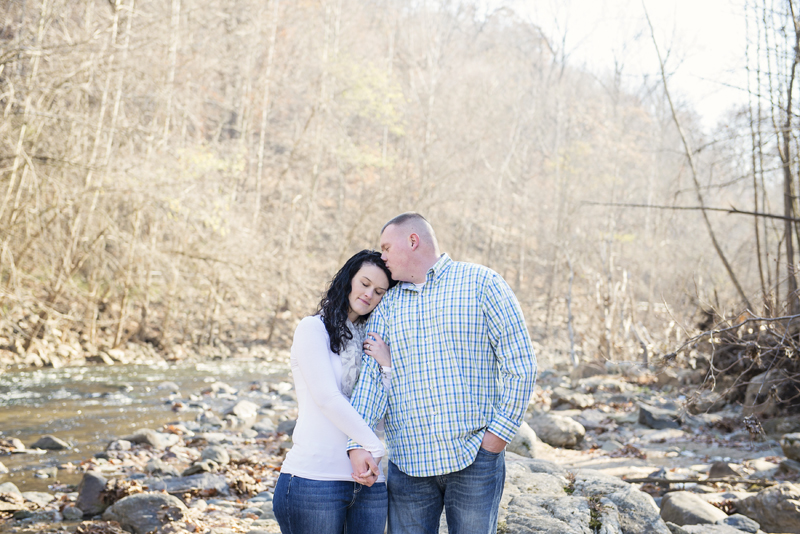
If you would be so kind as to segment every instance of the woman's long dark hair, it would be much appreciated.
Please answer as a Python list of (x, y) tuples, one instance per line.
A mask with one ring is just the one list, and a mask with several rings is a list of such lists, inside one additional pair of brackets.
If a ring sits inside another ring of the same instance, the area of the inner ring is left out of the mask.
[[(346, 323), (350, 309), (349, 296), (352, 290), (352, 280), (364, 264), (372, 264), (382, 269), (388, 278), (391, 288), (397, 283), (392, 280), (390, 271), (386, 267), (379, 252), (368, 250), (362, 250), (350, 258), (336, 274), (331, 281), (327, 291), (320, 302), (318, 311), (322, 316), (323, 322), (330, 338), (330, 347), (333, 352), (339, 354), (346, 344), (348, 340), (352, 339), (352, 335), (347, 327)], [(367, 315), (361, 318), (366, 319)]]

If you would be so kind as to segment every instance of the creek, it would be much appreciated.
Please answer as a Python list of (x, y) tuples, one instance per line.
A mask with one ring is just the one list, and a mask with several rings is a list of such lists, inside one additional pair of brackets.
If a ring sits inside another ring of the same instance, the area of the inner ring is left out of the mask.
[[(177, 385), (183, 399), (190, 395), (197, 397), (208, 384), (219, 381), (241, 390), (256, 382), (276, 383), (289, 379), (288, 366), (285, 361), (232, 359), (198, 362), (137, 364), (120, 366), (94, 366), (8, 370), (0, 374), (0, 437), (20, 439), (28, 449), (43, 435), (52, 435), (70, 443), (73, 448), (62, 451), (48, 451), (44, 454), (23, 453), (0, 456), (0, 460), (10, 472), (0, 475), (0, 483), (12, 482), (22, 491), (45, 491), (59, 485), (73, 485), (80, 482), (82, 471), (69, 468), (103, 450), (110, 441), (128, 435), (141, 428), (157, 428), (166, 423), (196, 418), (198, 410), (189, 410), (178, 413), (173, 411), (173, 387), (158, 387), (168, 381)], [(43, 478), (39, 471), (53, 467), (59, 467), (57, 478)]]

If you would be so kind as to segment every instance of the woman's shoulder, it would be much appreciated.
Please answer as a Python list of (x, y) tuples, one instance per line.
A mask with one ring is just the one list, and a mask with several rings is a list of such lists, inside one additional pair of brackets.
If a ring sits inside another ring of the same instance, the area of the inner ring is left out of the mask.
[(325, 326), (322, 319), (321, 315), (313, 315), (304, 317), (298, 324), (296, 328), (296, 333), (301, 332), (319, 331), (326, 332)]

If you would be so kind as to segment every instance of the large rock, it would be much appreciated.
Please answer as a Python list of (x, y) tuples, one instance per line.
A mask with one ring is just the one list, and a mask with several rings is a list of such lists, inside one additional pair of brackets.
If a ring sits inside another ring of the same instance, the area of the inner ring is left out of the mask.
[(31, 447), (33, 449), (56, 450), (66, 450), (72, 447), (66, 442), (54, 436), (50, 435), (45, 435), (35, 442)]
[(746, 416), (753, 415), (758, 415), (762, 418), (767, 418), (777, 413), (777, 405), (774, 396), (770, 395), (770, 391), (773, 386), (779, 386), (786, 380), (781, 370), (777, 369), (763, 373), (752, 378), (749, 383), (746, 390), (742, 413)]
[(572, 448), (578, 445), (583, 439), (585, 435), (585, 429), (581, 424), (570, 418), (556, 415), (545, 414), (536, 416), (530, 419), (529, 423), (539, 439), (548, 444), (555, 447)]
[(592, 470), (582, 470), (572, 473), (553, 463), (536, 459), (521, 459), (511, 456), (507, 463), (506, 485), (500, 514), (507, 531), (517, 534), (541, 533), (576, 534), (671, 534), (660, 515), (652, 497), (621, 480)]
[(221, 466), (227, 465), (230, 461), (230, 457), (226, 449), (221, 446), (216, 445), (214, 446), (210, 446), (203, 450), (201, 457), (204, 460), (210, 460)]
[(800, 486), (785, 482), (778, 485), (767, 488), (755, 495), (736, 502), (737, 511), (742, 514), (758, 522), (763, 530), (770, 532), (776, 532), (796, 534), (800, 534)]
[(7, 467), (0, 462), (0, 474), (5, 474), (9, 473), (9, 471)]
[(578, 409), (584, 409), (589, 408), (595, 404), (595, 400), (591, 395), (572, 391), (561, 387), (557, 387), (553, 389), (551, 396), (552, 400), (552, 408), (566, 404)]
[(256, 404), (248, 400), (241, 400), (225, 412), (226, 415), (231, 414), (243, 420), (254, 420), (258, 414), (259, 406)]
[(101, 493), (105, 488), (107, 481), (100, 473), (93, 471), (87, 471), (84, 475), (77, 489), (79, 494), (75, 504), (87, 516), (93, 516), (103, 513), (107, 507), (101, 498)]
[(689, 525), (708, 524), (713, 524), (727, 517), (726, 513), (701, 498), (697, 494), (685, 491), (678, 491), (665, 494), (661, 503), (661, 517), (665, 520), (681, 526)]
[(180, 438), (174, 434), (159, 433), (151, 429), (140, 429), (132, 435), (121, 439), (137, 444), (146, 444), (156, 449), (164, 449), (179, 442)]
[(781, 446), (784, 454), (791, 460), (800, 461), (800, 433), (785, 434), (781, 440)]
[(157, 458), (153, 458), (145, 465), (145, 471), (149, 473), (153, 476), (162, 477), (176, 477), (181, 475), (181, 474), (176, 467)]
[(740, 531), (755, 534), (759, 531), (760, 527), (759, 523), (741, 514), (736, 513), (717, 522), (719, 524), (724, 524), (734, 528)]
[(535, 433), (527, 423), (523, 422), (520, 427), (512, 442), (508, 444), (507, 450), (524, 457), (533, 458), (536, 456), (536, 445), (537, 437)]
[(26, 501), (31, 502), (37, 505), (38, 507), (43, 508), (48, 504), (54, 500), (56, 500), (54, 496), (48, 493), (44, 492), (29, 491), (27, 492), (23, 492), (22, 495)]
[(670, 428), (675, 429), (680, 428), (679, 419), (677, 412), (670, 410), (653, 406), (643, 403), (639, 403), (639, 413), (638, 422), (653, 429), (666, 429)]
[(181, 500), (171, 495), (164, 493), (142, 493), (129, 496), (118, 501), (104, 512), (103, 517), (104, 521), (117, 521), (122, 528), (136, 534), (146, 534), (161, 527), (163, 523), (159, 518), (159, 512), (173, 510), (173, 513), (161, 514), (163, 516), (167, 515), (174, 518), (181, 516), (183, 512), (188, 510)]
[(22, 493), (14, 483), (8, 482), (0, 484), (0, 493), (9, 494), (15, 494), (21, 497)]

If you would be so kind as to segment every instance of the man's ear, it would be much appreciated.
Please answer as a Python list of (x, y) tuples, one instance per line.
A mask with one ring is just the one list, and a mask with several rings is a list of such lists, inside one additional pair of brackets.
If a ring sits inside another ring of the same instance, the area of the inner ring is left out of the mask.
[(412, 251), (417, 249), (419, 247), (420, 241), (419, 235), (415, 233), (411, 233), (409, 237), (409, 243), (411, 247)]

